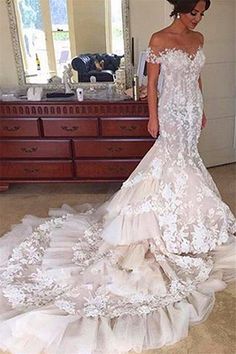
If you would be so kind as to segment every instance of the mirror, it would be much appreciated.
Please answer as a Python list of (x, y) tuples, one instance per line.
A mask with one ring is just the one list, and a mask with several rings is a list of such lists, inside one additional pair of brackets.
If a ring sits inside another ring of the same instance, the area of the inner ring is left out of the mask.
[(60, 86), (63, 73), (68, 65), (72, 65), (73, 81), (75, 86), (88, 83), (91, 76), (95, 76), (97, 83), (103, 84), (114, 81), (114, 74), (120, 64), (124, 65), (126, 74), (126, 84), (130, 87), (132, 76), (132, 71), (130, 45), (129, 16), (129, 0), (6, 0), (18, 77), (19, 85), (29, 86), (33, 84), (51, 86)]

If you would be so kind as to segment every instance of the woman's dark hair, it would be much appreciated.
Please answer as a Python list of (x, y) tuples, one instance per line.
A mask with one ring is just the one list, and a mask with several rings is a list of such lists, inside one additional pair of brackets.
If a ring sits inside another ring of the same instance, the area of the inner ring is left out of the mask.
[[(202, 1), (200, 0), (166, 0), (173, 5), (174, 5), (174, 8), (170, 15), (170, 17), (178, 15), (176, 14), (178, 13), (187, 13), (191, 12), (199, 1)], [(208, 10), (209, 6), (210, 8), (211, 0), (203, 0), (206, 4), (205, 10)]]

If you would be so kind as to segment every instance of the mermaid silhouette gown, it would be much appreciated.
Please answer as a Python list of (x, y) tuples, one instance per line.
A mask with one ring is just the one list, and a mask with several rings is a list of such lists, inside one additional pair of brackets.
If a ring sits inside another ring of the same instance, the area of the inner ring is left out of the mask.
[(48, 219), (27, 216), (7, 234), (0, 239), (1, 252), (0, 265), (0, 348), (15, 354), (117, 354), (133, 350), (137, 352), (174, 343), (187, 336), (189, 325), (196, 324), (206, 319), (214, 304), (214, 293), (225, 288), (227, 282), (235, 278), (235, 243), (236, 221), (228, 206), (223, 202), (216, 186), (199, 156), (197, 145), (201, 130), (203, 99), (198, 83), (199, 75), (206, 59), (203, 50), (200, 46), (196, 53), (191, 55), (181, 49), (171, 48), (157, 52), (153, 47), (147, 50), (147, 61), (161, 65), (161, 77), (159, 87), (158, 114), (160, 125), (160, 135), (143, 159), (117, 192), (101, 205), (85, 204), (76, 209), (65, 205), (60, 209), (51, 209)]

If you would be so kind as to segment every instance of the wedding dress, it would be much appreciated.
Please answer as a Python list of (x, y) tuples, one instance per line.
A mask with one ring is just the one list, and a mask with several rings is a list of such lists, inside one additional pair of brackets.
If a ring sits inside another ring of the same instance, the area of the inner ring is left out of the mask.
[(137, 352), (174, 343), (187, 336), (189, 326), (205, 320), (214, 305), (214, 293), (225, 288), (227, 282), (232, 281), (235, 275), (235, 244), (236, 220), (229, 208), (223, 201), (215, 184), (199, 156), (197, 145), (201, 130), (203, 99), (198, 83), (199, 75), (205, 61), (204, 49), (200, 48), (192, 55), (181, 49), (171, 48), (158, 52), (152, 48), (148, 48), (147, 61), (160, 64), (162, 79), (159, 88), (158, 113), (160, 125), (160, 135), (138, 166), (115, 194), (101, 205), (86, 204), (74, 209), (66, 205), (59, 209), (51, 209), (48, 218), (42, 219), (27, 215), (23, 221), (0, 239), (0, 282), (1, 286), (0, 305), (0, 348), (15, 354), (117, 354), (133, 350)]

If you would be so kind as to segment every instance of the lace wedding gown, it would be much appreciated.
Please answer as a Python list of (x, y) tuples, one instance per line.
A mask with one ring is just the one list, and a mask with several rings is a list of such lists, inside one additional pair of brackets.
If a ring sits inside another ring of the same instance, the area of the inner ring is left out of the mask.
[(10, 232), (0, 239), (0, 282), (1, 286), (0, 305), (0, 348), (15, 354), (117, 354), (131, 350), (140, 351), (175, 343), (187, 335), (189, 326), (205, 320), (214, 305), (214, 292), (225, 288), (227, 282), (234, 279), (236, 221), (228, 206), (223, 202), (217, 188), (199, 156), (197, 145), (201, 130), (203, 102), (197, 79), (206, 59), (200, 46), (194, 56), (180, 49), (173, 48), (156, 53), (149, 47), (147, 61), (161, 64), (161, 77), (159, 87), (158, 114), (160, 123), (160, 135), (152, 147), (122, 186), (109, 200), (99, 206), (83, 205), (78, 210), (65, 206), (58, 210), (52, 209), (48, 218), (44, 219), (28, 216)]

